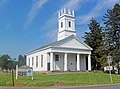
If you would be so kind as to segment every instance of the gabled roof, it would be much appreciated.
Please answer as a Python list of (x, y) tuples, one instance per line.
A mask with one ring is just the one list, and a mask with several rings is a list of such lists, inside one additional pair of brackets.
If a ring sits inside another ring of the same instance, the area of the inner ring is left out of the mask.
[(68, 37), (66, 37), (66, 38), (59, 41), (56, 41), (47, 45), (43, 46), (28, 53), (29, 54), (41, 51), (41, 50), (45, 50), (47, 48), (56, 47), (69, 48), (83, 49), (88, 50), (92, 50), (92, 48), (85, 43), (80, 41), (76, 36), (72, 35)]

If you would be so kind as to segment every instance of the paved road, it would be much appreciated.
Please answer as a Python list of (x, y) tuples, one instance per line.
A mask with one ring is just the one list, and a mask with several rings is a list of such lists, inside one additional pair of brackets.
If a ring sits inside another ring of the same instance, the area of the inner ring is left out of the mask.
[(59, 88), (0, 88), (1, 89), (120, 89), (120, 84), (116, 85), (105, 85), (91, 86), (83, 86), (77, 87), (73, 87)]

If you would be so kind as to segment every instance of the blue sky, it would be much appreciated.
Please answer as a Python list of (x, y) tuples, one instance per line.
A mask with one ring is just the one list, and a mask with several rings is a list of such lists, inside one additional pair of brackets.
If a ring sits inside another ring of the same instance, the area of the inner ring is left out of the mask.
[(84, 40), (80, 37), (84, 36), (84, 32), (89, 30), (87, 25), (89, 22), (91, 18), (93, 18), (97, 19), (98, 22), (102, 23), (102, 19), (101, 21), (102, 16), (106, 13), (106, 10), (113, 7), (115, 3), (120, 3), (120, 0), (0, 0), (0, 55), (4, 54), (8, 54), (12, 57), (18, 57), (19, 53), (23, 55), (32, 50), (44, 45), (52, 42), (56, 40), (57, 36), (57, 12), (63, 8), (68, 8), (73, 9), (75, 10), (76, 22), (76, 30), (78, 38), (83, 41)]

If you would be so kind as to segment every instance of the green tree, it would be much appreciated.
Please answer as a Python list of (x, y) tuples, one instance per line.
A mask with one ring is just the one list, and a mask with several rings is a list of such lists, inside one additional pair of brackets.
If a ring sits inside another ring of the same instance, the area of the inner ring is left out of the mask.
[(8, 69), (8, 63), (9, 63), (8, 59), (10, 59), (10, 56), (8, 55), (4, 55), (0, 57), (0, 65), (1, 69), (9, 70)]
[(102, 28), (98, 22), (94, 19), (92, 17), (90, 24), (88, 24), (89, 28), (89, 32), (85, 32), (85, 36), (84, 37), (86, 45), (87, 44), (91, 47), (93, 48), (91, 57), (92, 59), (92, 69), (100, 69), (101, 67), (101, 63), (99, 62), (101, 62), (99, 58), (101, 57), (100, 53), (99, 52), (99, 47), (101, 47), (102, 43), (102, 34), (103, 36), (102, 32)]
[(9, 68), (10, 71), (13, 67), (15, 70), (15, 65), (18, 64), (16, 61), (11, 60), (10, 56), (8, 55), (2, 55), (0, 58), (0, 66), (3, 71), (5, 68), (6, 72)]
[(113, 57), (114, 63), (118, 65), (119, 68), (120, 56), (120, 5), (119, 4), (115, 4), (114, 8), (112, 9), (108, 9), (106, 14), (105, 15), (104, 17), (103, 15), (103, 19), (105, 26), (105, 30), (104, 28), (105, 32), (105, 42), (108, 47), (108, 53), (110, 53)]
[(20, 55), (19, 54), (18, 59), (19, 66), (26, 65), (26, 56), (24, 55), (25, 56)]

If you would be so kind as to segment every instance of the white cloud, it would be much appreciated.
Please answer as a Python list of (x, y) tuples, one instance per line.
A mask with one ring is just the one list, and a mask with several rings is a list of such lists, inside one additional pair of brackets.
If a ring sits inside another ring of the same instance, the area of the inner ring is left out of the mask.
[(6, 2), (6, 0), (0, 0), (0, 7), (3, 6)]
[(40, 31), (45, 31), (47, 33), (42, 36), (45, 36), (45, 38), (49, 39), (48, 38), (53, 40), (51, 41), (53, 41), (57, 40), (55, 38), (57, 35), (56, 36), (57, 32), (57, 16), (54, 14), (50, 20), (48, 20), (42, 28), (43, 30)]
[(8, 4), (9, 0), (0, 0), (0, 7), (5, 6)]
[(50, 41), (52, 41), (50, 40), (55, 41), (57, 36), (56, 32), (57, 34), (57, 29), (53, 29), (55, 30), (52, 30), (47, 33), (46, 33), (45, 37), (48, 38), (50, 38), (49, 42)]
[[(78, 5), (80, 1), (81, 0), (70, 0), (62, 6), (65, 8), (74, 9), (76, 8), (77, 10)], [(82, 1), (83, 1), (84, 0), (82, 0)]]
[(69, 0), (69, 1), (65, 3), (62, 7), (63, 8), (67, 8), (77, 10), (84, 4), (90, 0)]
[(24, 26), (25, 29), (28, 29), (30, 25), (31, 25), (33, 21), (40, 11), (40, 10), (43, 6), (48, 0), (34, 0), (33, 3), (33, 5), (29, 13), (28, 14), (27, 20)]
[(84, 25), (82, 24), (87, 24), (89, 20), (90, 21), (92, 18), (96, 18), (102, 15), (100, 14), (103, 14), (103, 10), (105, 10), (113, 7), (115, 3), (120, 2), (119, 0), (99, 0), (96, 5), (94, 8), (93, 6), (93, 8), (88, 14), (81, 16), (77, 17), (77, 20), (81, 22), (78, 24)]

